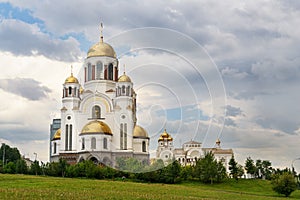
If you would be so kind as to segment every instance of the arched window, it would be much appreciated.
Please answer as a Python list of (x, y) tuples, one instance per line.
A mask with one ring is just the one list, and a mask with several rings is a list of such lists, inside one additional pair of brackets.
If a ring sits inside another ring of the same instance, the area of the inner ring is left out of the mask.
[(128, 86), (126, 90), (126, 96), (129, 96), (130, 88), (130, 86)]
[(125, 86), (123, 84), (122, 89), (122, 95), (125, 95)]
[(87, 78), (88, 81), (92, 80), (92, 67), (91, 63), (88, 63), (88, 80)]
[(91, 140), (91, 149), (96, 149), (96, 138), (93, 137)]
[(146, 152), (146, 142), (144, 140), (142, 143), (142, 152)]
[(84, 150), (85, 148), (85, 138), (82, 138), (82, 145), (81, 149)]
[(68, 90), (69, 96), (71, 96), (72, 92), (72, 88), (70, 86)]
[(69, 136), (68, 138), (69, 133), (68, 135), (69, 129), (68, 123), (66, 126), (65, 135), (65, 149), (67, 152), (68, 148), (68, 144)]
[(225, 163), (225, 158), (223, 156), (221, 159), (222, 164), (223, 163)]
[(103, 149), (107, 149), (107, 138), (104, 138), (103, 141)]
[(127, 149), (127, 123), (125, 123), (124, 126), (124, 149)]
[(56, 154), (57, 150), (57, 144), (58, 143), (54, 142), (54, 147), (53, 154)]
[(108, 69), (108, 80), (113, 80), (113, 65), (111, 64), (109, 64)]
[(92, 117), (93, 119), (97, 119), (101, 118), (101, 110), (100, 106), (96, 105), (97, 106), (93, 106), (92, 111)]
[(100, 74), (101, 75), (103, 70), (103, 66), (102, 62), (98, 61), (96, 67), (96, 79), (99, 80), (100, 80), (100, 76), (101, 78)]
[(120, 149), (123, 149), (123, 125), (121, 122), (120, 127)]
[(71, 152), (72, 148), (72, 124), (70, 124), (69, 137), (69, 141), (70, 139), (69, 144), (69, 149)]

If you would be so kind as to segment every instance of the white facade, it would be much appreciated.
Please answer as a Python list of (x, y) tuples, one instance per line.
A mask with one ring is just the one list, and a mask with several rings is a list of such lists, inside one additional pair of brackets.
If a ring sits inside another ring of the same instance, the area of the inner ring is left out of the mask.
[(76, 163), (83, 160), (89, 160), (111, 166), (115, 166), (117, 157), (133, 157), (145, 162), (149, 162), (149, 138), (147, 132), (141, 127), (137, 125), (136, 114), (136, 96), (131, 79), (124, 73), (122, 76), (118, 77), (118, 60), (112, 47), (108, 44), (103, 42), (102, 35), (100, 42), (91, 47), (83, 64), (84, 78), (83, 84), (79, 83), (78, 79), (72, 75), (65, 80), (63, 88), (61, 115), (61, 127), (55, 134), (51, 141), (51, 150), (50, 161), (58, 161), (59, 158), (64, 158), (70, 163)]
[(173, 160), (177, 160), (180, 164), (184, 166), (189, 165), (195, 165), (197, 160), (202, 157), (208, 152), (212, 152), (214, 156), (217, 161), (221, 161), (225, 167), (227, 172), (229, 172), (229, 168), (228, 163), (233, 155), (232, 149), (221, 149), (219, 140), (216, 141), (216, 147), (212, 148), (203, 148), (201, 143), (194, 141), (190, 141), (183, 144), (181, 148), (174, 148), (173, 143), (173, 139), (169, 133), (165, 130), (160, 136), (158, 140), (158, 145), (156, 153), (156, 159), (162, 159), (166, 165)]

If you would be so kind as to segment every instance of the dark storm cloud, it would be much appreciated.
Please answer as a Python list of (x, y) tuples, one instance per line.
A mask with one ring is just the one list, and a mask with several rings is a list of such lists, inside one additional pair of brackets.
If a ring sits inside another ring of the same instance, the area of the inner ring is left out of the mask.
[(42, 86), (41, 83), (33, 79), (27, 78), (15, 78), (13, 79), (0, 79), (0, 88), (7, 92), (15, 94), (19, 96), (21, 96), (29, 100), (34, 100), (32, 101), (40, 100), (43, 98), (47, 97), (47, 94), (51, 92), (51, 90), (45, 86)]
[(41, 32), (39, 27), (34, 24), (27, 24), (23, 22), (17, 20), (11, 19), (3, 19), (0, 24), (0, 51), (9, 52), (15, 55), (21, 55), (28, 56), (41, 55), (51, 59), (63, 61), (77, 61), (81, 53), (79, 49), (79, 43), (73, 38), (69, 38), (65, 40), (52, 39), (47, 35)]

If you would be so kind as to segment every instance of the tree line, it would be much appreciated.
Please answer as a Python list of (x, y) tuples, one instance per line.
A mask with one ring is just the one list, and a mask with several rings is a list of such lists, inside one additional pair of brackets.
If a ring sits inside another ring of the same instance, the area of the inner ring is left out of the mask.
[(96, 164), (90, 160), (80, 162), (71, 166), (63, 159), (59, 159), (59, 162), (44, 163), (36, 160), (28, 167), (25, 161), (21, 156), (17, 148), (12, 148), (7, 145), (2, 145), (0, 149), (0, 157), (2, 154), (2, 160), (0, 160), (0, 173), (41, 175), (61, 177), (80, 178), (107, 179), (129, 179), (133, 181), (174, 184), (183, 181), (197, 181), (208, 184), (220, 183), (229, 178), (233, 178), (237, 181), (241, 178), (245, 178), (246, 174), (250, 178), (271, 180), (273, 184), (273, 188), (276, 192), (288, 196), (298, 187), (295, 181), (296, 173), (287, 168), (282, 170), (273, 168), (270, 161), (266, 160), (254, 160), (249, 157), (246, 159), (244, 167), (236, 162), (233, 156), (229, 162), (229, 173), (227, 173), (224, 165), (221, 161), (217, 161), (211, 152), (206, 153), (203, 157), (198, 159), (195, 165), (182, 166), (177, 160), (171, 160), (167, 165), (161, 160), (156, 160), (150, 164), (141, 162), (133, 158), (121, 158), (117, 159), (117, 167), (114, 169), (107, 166)]

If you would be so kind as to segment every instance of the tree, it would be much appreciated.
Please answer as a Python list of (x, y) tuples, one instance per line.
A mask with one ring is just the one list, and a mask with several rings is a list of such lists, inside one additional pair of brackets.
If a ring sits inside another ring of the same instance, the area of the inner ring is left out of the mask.
[(65, 176), (66, 169), (68, 165), (65, 159), (61, 158), (60, 157), (58, 164), (58, 171), (59, 169), (58, 173), (63, 177)]
[(182, 166), (180, 176), (183, 180), (187, 180), (192, 178), (193, 168), (192, 166), (188, 165), (183, 167)]
[(14, 174), (16, 171), (16, 166), (14, 162), (10, 162), (8, 163), (4, 166), (3, 171), (5, 173)]
[(14, 162), (16, 165), (17, 160), (21, 159), (21, 156), (19, 150), (16, 148), (11, 148), (9, 145), (2, 143), (2, 145), (0, 149), (0, 157), (1, 155), (0, 159), (2, 160), (2, 163), (4, 158), (4, 164), (6, 164), (8, 162)]
[(232, 177), (233, 178), (236, 180), (238, 180), (238, 163), (235, 161), (234, 156), (232, 156), (229, 162), (229, 166), (230, 174)]
[(259, 158), (257, 161), (256, 159), (255, 170), (255, 177), (258, 178), (262, 178), (263, 172), (262, 162)]
[(247, 172), (249, 174), (253, 177), (256, 171), (256, 166), (255, 168), (254, 161), (250, 158), (252, 157), (247, 157), (246, 161), (245, 162), (245, 169)]
[(160, 182), (165, 183), (172, 183), (172, 184), (180, 181), (180, 176), (181, 166), (177, 160), (175, 160), (170, 164), (162, 169), (161, 171), (160, 178)]
[(42, 171), (40, 165), (39, 166), (39, 161), (35, 160), (31, 165), (30, 170), (30, 174), (41, 175)]
[(27, 174), (28, 170), (28, 168), (24, 159), (19, 159), (18, 161), (17, 159), (16, 166), (16, 173), (21, 174)]
[(285, 172), (281, 175), (277, 175), (277, 176), (272, 182), (273, 187), (272, 189), (278, 193), (281, 194), (285, 195), (287, 197), (294, 191), (297, 189), (297, 184), (295, 180), (294, 175), (290, 173)]
[(272, 171), (273, 170), (271, 166), (271, 162), (267, 160), (263, 160), (262, 162), (262, 166), (263, 170), (262, 172), (264, 177), (269, 180), (271, 179)]
[(195, 175), (201, 182), (205, 183), (209, 183), (213, 184), (215, 182), (221, 182), (226, 176), (226, 170), (222, 163), (216, 161), (212, 152), (207, 152), (204, 157), (199, 159), (196, 163), (195, 170)]
[(242, 165), (238, 164), (237, 166), (238, 170), (238, 177), (241, 178), (244, 174), (244, 169)]

